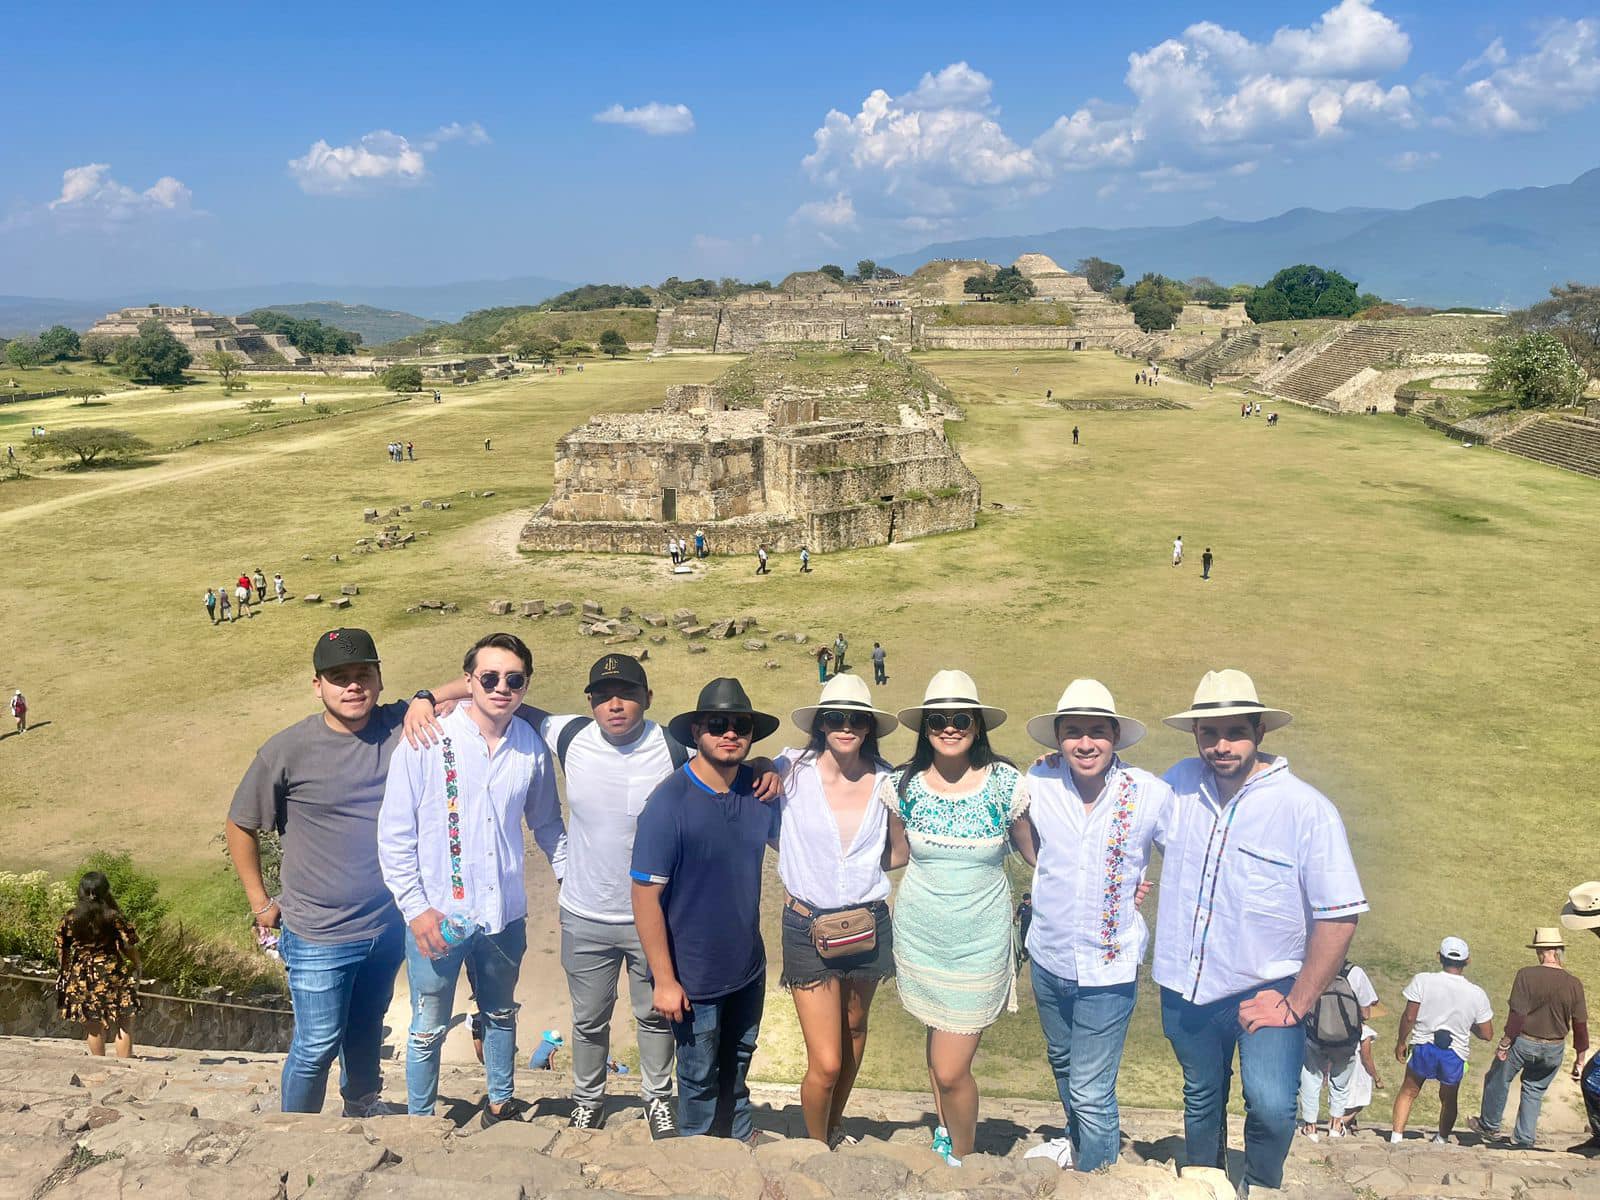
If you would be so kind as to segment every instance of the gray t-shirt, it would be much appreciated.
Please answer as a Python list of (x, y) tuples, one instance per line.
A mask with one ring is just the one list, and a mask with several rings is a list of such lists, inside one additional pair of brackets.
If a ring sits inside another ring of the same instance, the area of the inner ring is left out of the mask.
[(366, 727), (356, 735), (338, 734), (329, 728), (320, 712), (293, 724), (265, 742), (235, 792), (228, 818), (242, 829), (277, 829), (282, 835), (281, 895), (279, 902), (284, 924), (298, 936), (315, 943), (338, 944), (374, 938), (401, 919), (383, 880), (378, 860), (377, 826), (391, 755), (401, 741), (406, 702), (376, 706)]

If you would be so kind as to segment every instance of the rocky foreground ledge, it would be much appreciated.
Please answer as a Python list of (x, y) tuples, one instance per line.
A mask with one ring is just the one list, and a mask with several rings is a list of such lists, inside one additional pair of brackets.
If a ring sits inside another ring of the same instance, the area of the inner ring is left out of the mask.
[[(724, 1197), (739, 1200), (827, 1200), (831, 1197), (938, 1197), (942, 1200), (1066, 1197), (1100, 1200), (1223, 1200), (1233, 1194), (1220, 1172), (1176, 1172), (1169, 1164), (1179, 1151), (1179, 1117), (1171, 1112), (1124, 1111), (1125, 1160), (1107, 1172), (1085, 1176), (1021, 1156), (1060, 1115), (1044, 1102), (986, 1100), (978, 1151), (952, 1170), (931, 1152), (927, 1113), (915, 1095), (860, 1092), (846, 1129), (861, 1141), (834, 1152), (803, 1138), (794, 1089), (757, 1089), (758, 1147), (701, 1138), (651, 1143), (635, 1096), (615, 1096), (605, 1129), (590, 1133), (566, 1130), (565, 1076), (522, 1071), (518, 1093), (536, 1106), (531, 1121), (478, 1130), (473, 1103), (482, 1093), (479, 1073), (445, 1067), (440, 1117), (346, 1120), (335, 1115), (289, 1116), (275, 1111), (279, 1057), (263, 1055), (156, 1049), (135, 1062), (87, 1058), (78, 1042), (0, 1038), (0, 1200), (119, 1200), (126, 1196), (170, 1200), (421, 1200), (611, 1200), (618, 1197)], [(1558, 1148), (1520, 1153), (1470, 1145), (1430, 1146), (1421, 1138), (1393, 1148), (1374, 1131), (1316, 1145), (1298, 1138), (1282, 1194), (1306, 1200), (1387, 1200), (1391, 1197), (1444, 1197), (1467, 1200), (1565, 1200), (1600, 1196), (1600, 1160)]]

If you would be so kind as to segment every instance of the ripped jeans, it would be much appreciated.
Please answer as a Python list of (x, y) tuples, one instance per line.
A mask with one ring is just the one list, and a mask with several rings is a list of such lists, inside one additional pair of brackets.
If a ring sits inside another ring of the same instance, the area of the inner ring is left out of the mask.
[(433, 1115), (437, 1095), (440, 1063), (444, 1038), (453, 1016), (458, 976), (468, 957), (472, 962), (478, 1008), (484, 1017), (484, 1054), (489, 1102), (497, 1105), (512, 1097), (516, 1056), (516, 1005), (513, 995), (526, 945), (525, 919), (519, 918), (494, 935), (480, 932), (436, 959), (425, 956), (407, 931), (406, 962), (413, 1015), (407, 1043), (406, 1070), (409, 1115)]

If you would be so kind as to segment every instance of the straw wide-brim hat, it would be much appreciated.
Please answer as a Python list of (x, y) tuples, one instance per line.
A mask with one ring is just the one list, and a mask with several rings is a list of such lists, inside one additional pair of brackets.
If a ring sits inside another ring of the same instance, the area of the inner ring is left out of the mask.
[(981, 703), (975, 682), (967, 673), (957, 670), (941, 670), (934, 675), (927, 686), (922, 703), (898, 711), (899, 722), (911, 730), (917, 730), (921, 725), (924, 713), (929, 710), (972, 710), (981, 713), (985, 728), (991, 730), (1003, 724), (1008, 716), (1005, 710)]
[(1564, 938), (1559, 927), (1536, 927), (1532, 940), (1527, 947), (1538, 950), (1549, 949), (1566, 949)]
[(1600, 881), (1591, 881), (1578, 885), (1569, 892), (1569, 901), (1563, 908), (1560, 918), (1561, 925), (1572, 930), (1600, 928)]
[(1141, 722), (1118, 712), (1111, 691), (1098, 680), (1078, 679), (1072, 681), (1062, 694), (1054, 712), (1033, 717), (1027, 723), (1027, 731), (1035, 741), (1053, 750), (1059, 750), (1060, 744), (1055, 732), (1058, 717), (1071, 715), (1108, 718), (1117, 721), (1118, 733), (1115, 749), (1122, 750), (1139, 742), (1146, 734), (1146, 726)]
[(753, 728), (752, 742), (759, 742), (777, 730), (781, 723), (780, 718), (755, 710), (738, 679), (724, 677), (713, 680), (702, 689), (695, 708), (674, 717), (668, 724), (668, 732), (683, 745), (694, 746), (692, 727), (697, 718), (703, 715), (745, 715), (752, 718)]
[(1164, 718), (1163, 723), (1172, 728), (1191, 733), (1197, 720), (1218, 717), (1253, 714), (1259, 716), (1262, 732), (1268, 732), (1288, 725), (1293, 719), (1290, 713), (1263, 705), (1258, 698), (1255, 686), (1249, 675), (1236, 669), (1206, 672), (1197, 688), (1190, 709)]
[(898, 729), (899, 722), (896, 715), (874, 707), (868, 687), (860, 677), (850, 672), (832, 677), (823, 688), (818, 703), (793, 710), (791, 716), (794, 724), (810, 738), (818, 714), (825, 711), (858, 712), (866, 713), (873, 718), (877, 737), (881, 739)]

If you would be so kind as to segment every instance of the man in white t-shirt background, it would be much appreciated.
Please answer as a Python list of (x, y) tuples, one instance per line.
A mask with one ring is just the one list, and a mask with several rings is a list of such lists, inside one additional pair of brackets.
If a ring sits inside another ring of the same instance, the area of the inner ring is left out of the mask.
[(1470, 1052), (1470, 1038), (1488, 1041), (1493, 1037), (1492, 1008), (1485, 990), (1465, 979), (1464, 972), (1471, 958), (1468, 943), (1457, 937), (1445, 937), (1439, 948), (1440, 971), (1416, 974), (1402, 993), (1407, 1005), (1400, 1023), (1395, 1052), (1396, 1060), (1406, 1065), (1406, 1075), (1394, 1102), (1391, 1142), (1402, 1142), (1411, 1109), (1426, 1080), (1438, 1080), (1440, 1087), (1440, 1121), (1433, 1142), (1448, 1142), (1456, 1119), (1459, 1088)]

